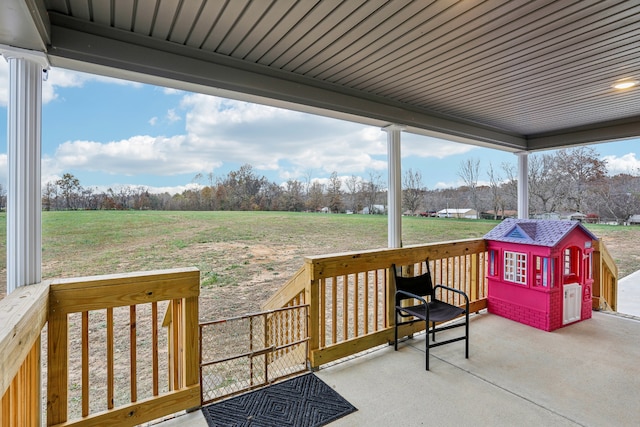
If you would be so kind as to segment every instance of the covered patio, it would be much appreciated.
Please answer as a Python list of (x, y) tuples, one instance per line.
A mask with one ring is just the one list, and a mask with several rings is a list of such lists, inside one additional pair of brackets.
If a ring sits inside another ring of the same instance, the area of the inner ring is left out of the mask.
[[(152, 303), (154, 324), (158, 323), (157, 301), (169, 301), (172, 308), (170, 379), (172, 393), (159, 395), (155, 384), (152, 399), (137, 402), (135, 368), (130, 369), (131, 399), (126, 405), (91, 415), (85, 398), (78, 426), (107, 421), (129, 426), (197, 405), (200, 385), (197, 373), (197, 309), (199, 272), (195, 269), (104, 278), (69, 280), (50, 285), (41, 281), (41, 83), (44, 73), (58, 67), (287, 108), (377, 126), (388, 132), (389, 248), (396, 250), (379, 257), (372, 253), (332, 259), (319, 270), (316, 259), (308, 262), (309, 271), (325, 273), (345, 289), (350, 279), (358, 286), (360, 274), (387, 269), (391, 262), (422, 262), (426, 251), (443, 261), (445, 276), (473, 293), (477, 311), (485, 307), (484, 243), (476, 241), (470, 254), (464, 243), (452, 242), (431, 248), (401, 250), (401, 134), (408, 132), (512, 152), (518, 156), (518, 217), (528, 218), (527, 157), (530, 152), (640, 137), (640, 6), (630, 1), (412, 1), (175, 1), (7, 0), (0, 3), (0, 53), (11, 64), (8, 131), (7, 294), (20, 292), (25, 299), (7, 297), (13, 304), (5, 314), (1, 354), (3, 362), (2, 389), (4, 394), (1, 418), (9, 425), (40, 425), (40, 395), (47, 395), (47, 424), (71, 425), (67, 412), (67, 315), (127, 306), (135, 325), (135, 304)], [(345, 362), (342, 357), (387, 341), (390, 322), (351, 341), (345, 308), (342, 332), (336, 333), (336, 321), (324, 315), (326, 278), (301, 272), (270, 303), (284, 307), (294, 300), (310, 304), (310, 364), (322, 367), (318, 375), (360, 409), (335, 425), (388, 424), (406, 416), (408, 425), (426, 424), (424, 410), (438, 415), (436, 423), (456, 425), (481, 423), (581, 425), (634, 424), (639, 414), (635, 400), (639, 326), (637, 320), (596, 313), (592, 319), (549, 334), (482, 313), (473, 319), (471, 357), (466, 361), (454, 344), (433, 351), (432, 372), (424, 372), (421, 338), (405, 344), (396, 355), (388, 346)], [(47, 387), (40, 387), (40, 335), (45, 324), (49, 325), (49, 358), (54, 357)], [(594, 309), (615, 305), (616, 267), (607, 261), (609, 275), (598, 279), (611, 294), (594, 297)], [(387, 302), (392, 293), (382, 274), (374, 273), (386, 293)], [(444, 397), (425, 404), (439, 386)], [(184, 423), (199, 416), (194, 412), (173, 422)], [(348, 304), (332, 301), (334, 313)], [(88, 356), (83, 355), (83, 372), (89, 372)], [(168, 287), (165, 275), (181, 285)], [(381, 309), (381, 320), (389, 313), (389, 304)], [(325, 337), (325, 322), (335, 329)], [(129, 338), (135, 343), (135, 326)]]
[[(640, 356), (640, 318), (600, 312), (594, 313), (593, 318), (550, 333), (484, 312), (472, 317), (472, 339), (469, 359), (464, 358), (463, 343), (445, 346), (432, 350), (431, 371), (424, 371), (424, 333), (401, 344), (395, 353), (392, 346), (382, 346), (357, 356), (322, 367), (315, 374), (356, 407), (358, 411), (332, 423), (331, 426), (349, 426), (428, 425), (451, 426), (487, 425), (500, 426), (595, 426), (608, 425), (627, 426), (636, 425), (640, 415), (636, 393), (640, 386), (640, 367), (635, 362)], [(208, 426), (201, 412), (197, 411), (160, 423), (162, 427), (182, 425)]]

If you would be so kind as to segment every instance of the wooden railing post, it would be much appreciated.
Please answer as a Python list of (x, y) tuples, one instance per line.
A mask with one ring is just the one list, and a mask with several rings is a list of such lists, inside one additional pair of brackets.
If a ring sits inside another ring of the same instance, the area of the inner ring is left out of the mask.
[(170, 381), (170, 390), (177, 390), (180, 388), (182, 373), (181, 357), (183, 350), (183, 343), (181, 335), (182, 327), (182, 299), (175, 299), (170, 304), (172, 308), (172, 319), (170, 325), (170, 358), (171, 362), (169, 375)]
[(592, 305), (592, 309), (596, 310), (600, 310), (604, 309), (603, 288), (603, 264), (598, 241), (593, 241), (594, 250), (592, 253), (592, 270), (593, 274)]
[(48, 358), (47, 375), (48, 379), (47, 388), (47, 425), (54, 425), (67, 421), (67, 401), (68, 379), (68, 321), (66, 312), (52, 311), (49, 313), (48, 336)]
[(41, 422), (41, 413), (40, 384), (41, 370), (40, 339), (42, 330), (47, 321), (49, 282), (39, 284), (24, 286), (18, 288), (0, 301), (0, 425), (13, 427), (32, 426), (39, 426)]
[(184, 387), (190, 387), (199, 384), (199, 364), (200, 360), (199, 349), (199, 297), (187, 297), (183, 301), (184, 313), (184, 321), (183, 319), (184, 330)]
[(608, 251), (603, 241), (593, 240), (592, 264), (593, 272), (592, 308), (602, 310), (606, 309), (617, 310), (617, 294), (618, 270), (615, 262)]
[(480, 278), (480, 254), (470, 254), (471, 261), (470, 270), (470, 276), (469, 281), (470, 289), (469, 298), (473, 301), (477, 300), (480, 294), (479, 289), (481, 281)]
[(307, 326), (308, 324), (309, 343), (308, 347), (309, 361), (312, 369), (316, 369), (319, 365), (314, 357), (314, 351), (320, 348), (320, 336), (319, 321), (321, 313), (320, 312), (320, 287), (321, 281), (315, 274), (312, 263), (307, 262), (306, 267), (308, 271), (308, 279), (305, 288), (305, 303), (309, 305)]
[(395, 326), (395, 283), (394, 274), (389, 266), (386, 270), (385, 290), (386, 308), (386, 322), (385, 326), (390, 328)]

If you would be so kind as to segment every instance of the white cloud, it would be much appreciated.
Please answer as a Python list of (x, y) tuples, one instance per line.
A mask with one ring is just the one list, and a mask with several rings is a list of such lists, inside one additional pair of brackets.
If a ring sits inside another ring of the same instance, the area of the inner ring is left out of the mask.
[(197, 190), (203, 187), (202, 185), (195, 183), (189, 183), (185, 185), (171, 186), (165, 186), (161, 187), (153, 186), (146, 187), (150, 193), (155, 194), (159, 194), (168, 193), (172, 195), (182, 193), (187, 190)]
[[(87, 82), (94, 81), (110, 84), (125, 85), (133, 87), (143, 87), (140, 83), (123, 80), (102, 76), (89, 74), (60, 68), (51, 68), (47, 74), (47, 78), (42, 84), (42, 97), (43, 105), (58, 98), (58, 88), (79, 87), (83, 87)], [(8, 101), (9, 73), (9, 64), (4, 58), (0, 60), (0, 106), (6, 106)]]
[(7, 154), (0, 154), (0, 183), (4, 186), (6, 186), (8, 169), (7, 166)]
[(9, 84), (9, 67), (7, 62), (3, 56), (0, 60), (0, 106), (7, 106), (8, 102), (9, 92), (8, 94)]
[(440, 159), (455, 155), (459, 155), (467, 153), (477, 147), (469, 145), (423, 136), (403, 134), (403, 138), (402, 157), (408, 157), (415, 156), (425, 158), (430, 157)]
[(167, 111), (167, 116), (166, 114), (167, 120), (171, 123), (173, 123), (182, 120), (182, 119), (175, 111), (175, 109), (171, 109)]
[[(277, 170), (282, 178), (294, 178), (297, 170), (320, 169), (327, 173), (338, 171), (345, 173), (361, 173), (368, 169), (386, 169), (386, 161), (374, 159), (375, 155), (386, 155), (385, 134), (379, 129), (342, 121), (276, 108), (196, 94), (184, 96), (181, 106), (186, 110), (186, 128), (189, 138), (199, 142), (201, 150), (227, 162), (248, 163), (258, 169), (267, 170)], [(381, 134), (376, 139), (375, 133)]]
[[(168, 109), (165, 117), (153, 116), (146, 122), (153, 127), (163, 121), (173, 123), (184, 121), (183, 134), (168, 136), (135, 135), (118, 141), (101, 141), (90, 135), (84, 140), (67, 141), (59, 145), (55, 153), (43, 159), (43, 183), (69, 170), (99, 171), (115, 175), (172, 175), (214, 171), (226, 165), (250, 163), (259, 174), (275, 172), (281, 180), (294, 179), (303, 180), (312, 171), (314, 176), (326, 176), (335, 171), (344, 176), (359, 175), (366, 179), (369, 172), (381, 172), (387, 169), (387, 133), (378, 128), (266, 106), (158, 87), (165, 95), (179, 95), (177, 107)], [(402, 158), (412, 157), (441, 159), (470, 151), (473, 147), (426, 137), (402, 133)], [(129, 82), (61, 69), (52, 69), (43, 87), (45, 103), (55, 99), (62, 88), (81, 87), (91, 81), (140, 87), (139, 83)], [(8, 86), (8, 66), (0, 66), (0, 104), (7, 101), (1, 90)]]
[(456, 181), (451, 181), (447, 182), (439, 181), (435, 184), (434, 189), (444, 189), (455, 188), (464, 185), (464, 183), (461, 179)]
[[(84, 170), (132, 176), (136, 174), (161, 175), (194, 174), (200, 172), (212, 172), (226, 164), (251, 164), (259, 174), (274, 170), (281, 180), (303, 179), (312, 171), (315, 176), (327, 176), (334, 171), (346, 177), (351, 175), (364, 176), (371, 171), (384, 171), (387, 167), (387, 134), (378, 128), (271, 107), (197, 94), (186, 94), (182, 98), (178, 109), (169, 109), (166, 118), (173, 122), (185, 118), (185, 134), (169, 137), (140, 135), (117, 141), (106, 142), (86, 140), (68, 141), (60, 145), (52, 158), (48, 159), (47, 176), (55, 176), (67, 170)], [(403, 156), (440, 157), (468, 152), (472, 147), (403, 133)], [(158, 117), (148, 120), (151, 125), (157, 124)], [(70, 78), (66, 84), (73, 84), (78, 81)]]
[(192, 141), (184, 136), (164, 137), (136, 136), (125, 140), (103, 143), (92, 141), (69, 141), (60, 145), (55, 154), (55, 170), (81, 169), (129, 176), (137, 174), (171, 175), (196, 172), (206, 170), (211, 170), (219, 166), (220, 162), (199, 154)]
[(609, 175), (616, 175), (621, 173), (634, 174), (638, 174), (640, 171), (640, 159), (637, 159), (635, 153), (628, 153), (622, 156), (610, 155), (604, 156), (603, 159), (606, 163), (607, 168)]
[(161, 88), (164, 94), (169, 95), (180, 95), (184, 93), (184, 91), (178, 89), (170, 88)]
[(55, 181), (61, 178), (62, 174), (65, 172), (57, 163), (55, 159), (48, 156), (43, 156), (41, 163), (41, 181), (43, 184), (49, 182)]

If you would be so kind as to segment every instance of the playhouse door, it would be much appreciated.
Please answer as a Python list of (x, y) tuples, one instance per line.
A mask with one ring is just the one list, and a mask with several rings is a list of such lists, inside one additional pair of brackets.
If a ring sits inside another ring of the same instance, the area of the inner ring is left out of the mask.
[(581, 320), (581, 285), (575, 283), (573, 284), (564, 285), (563, 290), (564, 290), (563, 311), (563, 325)]

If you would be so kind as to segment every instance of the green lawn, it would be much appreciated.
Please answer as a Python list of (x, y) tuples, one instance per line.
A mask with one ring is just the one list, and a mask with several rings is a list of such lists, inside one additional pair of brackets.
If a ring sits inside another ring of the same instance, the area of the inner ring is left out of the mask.
[[(43, 278), (71, 277), (190, 266), (196, 266), (201, 270), (203, 297), (219, 304), (223, 300), (228, 301), (230, 311), (239, 312), (256, 309), (259, 305), (258, 299), (269, 295), (281, 286), (291, 274), (302, 266), (304, 256), (387, 247), (387, 216), (345, 215), (275, 212), (180, 212), (152, 211), (71, 211), (66, 212), (43, 212)], [(481, 237), (495, 225), (496, 221), (403, 217), (403, 244), (407, 245)], [(640, 251), (634, 243), (640, 240), (640, 227), (588, 225), (593, 232), (605, 240), (624, 276), (640, 268)], [(0, 214), (0, 267), (5, 271), (6, 214)]]
[[(100, 274), (136, 270), (158, 269), (210, 261), (212, 257), (205, 250), (201, 257), (194, 257), (194, 251), (200, 253), (199, 247), (210, 247), (215, 254), (215, 245), (264, 245), (272, 248), (285, 247), (293, 249), (300, 260), (307, 255), (387, 247), (387, 216), (342, 215), (276, 212), (177, 212), (155, 211), (65, 211), (61, 212), (43, 212), (43, 274), (44, 278)], [(478, 237), (490, 230), (496, 222), (403, 217), (403, 241), (405, 245)], [(0, 216), (0, 237), (2, 256), (0, 267), (5, 268), (6, 214)]]

